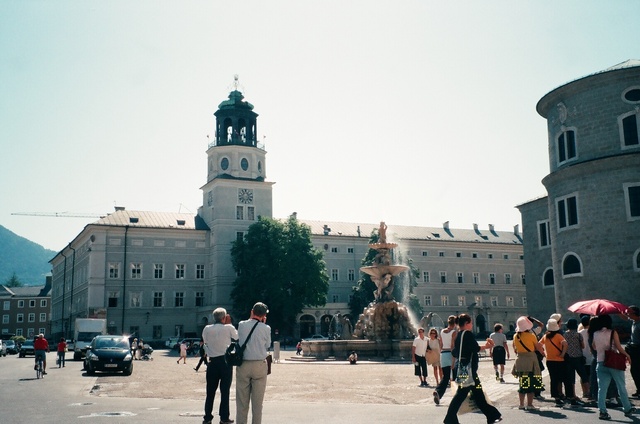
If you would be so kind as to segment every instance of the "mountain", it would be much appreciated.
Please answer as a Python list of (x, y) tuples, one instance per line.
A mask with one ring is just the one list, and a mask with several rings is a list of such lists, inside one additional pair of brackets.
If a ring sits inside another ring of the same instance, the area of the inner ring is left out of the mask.
[(5, 284), (15, 273), (18, 279), (26, 286), (36, 286), (45, 284), (45, 275), (51, 272), (51, 267), (48, 261), (54, 257), (57, 252), (47, 249), (29, 240), (17, 235), (4, 227), (0, 225), (0, 284)]

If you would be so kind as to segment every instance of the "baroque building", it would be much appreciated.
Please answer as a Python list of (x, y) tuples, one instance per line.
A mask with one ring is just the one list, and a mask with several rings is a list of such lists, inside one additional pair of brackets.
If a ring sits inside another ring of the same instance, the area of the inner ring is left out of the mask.
[[(266, 149), (257, 136), (257, 114), (236, 87), (215, 111), (215, 135), (207, 150), (207, 180), (201, 188), (203, 202), (196, 215), (145, 211), (130, 211), (118, 206), (112, 213), (88, 225), (62, 250), (52, 259), (52, 309), (51, 332), (56, 336), (72, 334), (75, 318), (106, 318), (109, 332), (134, 334), (147, 340), (159, 340), (174, 336), (197, 336), (211, 320), (211, 309), (221, 306), (231, 309), (230, 294), (236, 275), (232, 267), (230, 252), (233, 241), (243, 236), (248, 228), (259, 216), (272, 217), (272, 183), (267, 180)], [(442, 228), (388, 226), (401, 251), (421, 272), (419, 285), (415, 290), (426, 312), (433, 312), (446, 321), (446, 316), (453, 313), (473, 313), (478, 331), (491, 331), (494, 323), (500, 321), (513, 328), (517, 317), (526, 312), (526, 303), (522, 239), (516, 226), (513, 232), (499, 232), (491, 226), (487, 229), (462, 230), (450, 228), (447, 222)], [(312, 244), (324, 253), (330, 281), (326, 307), (305, 309), (299, 316), (294, 337), (306, 337), (317, 333), (328, 334), (331, 319), (339, 313), (349, 316), (354, 324), (357, 317), (350, 317), (348, 306), (352, 288), (360, 277), (360, 262), (367, 252), (369, 237), (376, 224), (322, 222), (300, 220), (312, 228)]]
[(537, 112), (547, 120), (550, 173), (542, 181), (548, 195), (517, 206), (522, 216), (526, 272), (528, 276), (527, 295), (531, 315), (544, 318), (555, 312), (564, 313), (571, 304), (581, 300), (605, 298), (631, 305), (640, 301), (640, 60), (630, 60), (563, 85), (546, 94), (537, 104)]

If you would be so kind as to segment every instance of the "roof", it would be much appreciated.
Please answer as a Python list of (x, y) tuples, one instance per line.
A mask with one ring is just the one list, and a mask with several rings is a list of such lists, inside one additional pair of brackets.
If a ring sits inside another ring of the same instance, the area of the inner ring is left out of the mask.
[[(491, 228), (485, 229), (457, 229), (448, 227), (448, 223), (442, 227), (425, 227), (394, 225), (388, 223), (387, 236), (390, 241), (397, 240), (425, 240), (438, 241), (461, 242), (498, 243), (505, 244), (522, 244), (521, 234), (515, 234), (515, 231), (497, 231)], [(348, 236), (369, 238), (373, 230), (379, 229), (379, 224), (320, 221), (300, 220), (300, 222), (310, 226), (313, 235)], [(325, 234), (325, 225), (329, 230), (329, 234)]]
[(45, 286), (29, 286), (13, 287), (9, 287), (2, 285), (0, 287), (0, 297), (40, 297), (47, 296), (48, 293), (43, 295), (42, 292)]
[(209, 228), (199, 216), (191, 214), (181, 213), (123, 210), (118, 210), (88, 225), (107, 226), (125, 226), (143, 228), (158, 228), (173, 229), (196, 230), (208, 230)]

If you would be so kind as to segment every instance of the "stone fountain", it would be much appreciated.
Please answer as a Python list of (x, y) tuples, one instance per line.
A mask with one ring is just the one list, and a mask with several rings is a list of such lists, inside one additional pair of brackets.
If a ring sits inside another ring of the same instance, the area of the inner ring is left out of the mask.
[(374, 357), (388, 359), (410, 360), (413, 337), (417, 332), (411, 321), (408, 308), (393, 298), (394, 277), (408, 270), (409, 266), (393, 264), (391, 252), (397, 247), (396, 243), (387, 242), (386, 235), (387, 225), (381, 221), (378, 234), (378, 242), (369, 244), (370, 249), (375, 249), (377, 253), (371, 266), (360, 267), (361, 271), (369, 275), (376, 286), (374, 293), (374, 301), (368, 305), (360, 316), (355, 326), (352, 340), (307, 341), (302, 343), (304, 356), (315, 356), (318, 360), (333, 356), (337, 359), (345, 359), (350, 351), (356, 351), (360, 358)]

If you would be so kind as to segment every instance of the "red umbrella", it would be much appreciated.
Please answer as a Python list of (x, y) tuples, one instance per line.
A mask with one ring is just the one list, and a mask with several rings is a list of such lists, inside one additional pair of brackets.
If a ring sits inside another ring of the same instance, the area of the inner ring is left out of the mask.
[(567, 308), (572, 312), (593, 315), (618, 314), (624, 314), (628, 307), (618, 302), (612, 301), (605, 299), (592, 299), (594, 300), (589, 300), (577, 302)]

